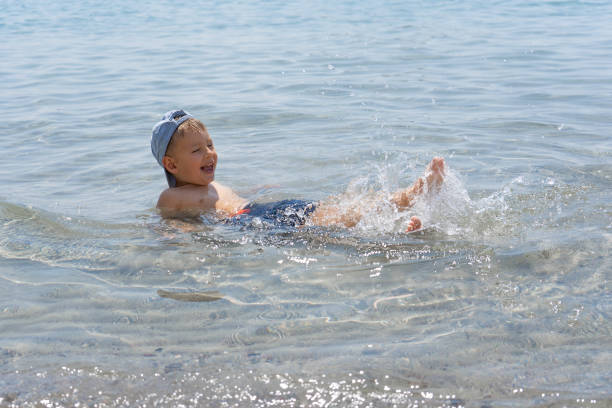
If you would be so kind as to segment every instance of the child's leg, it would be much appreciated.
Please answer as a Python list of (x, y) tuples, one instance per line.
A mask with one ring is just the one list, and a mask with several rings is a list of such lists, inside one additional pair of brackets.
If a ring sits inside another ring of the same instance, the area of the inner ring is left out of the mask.
[(330, 226), (337, 225), (349, 228), (354, 227), (360, 220), (362, 216), (360, 211), (353, 208), (345, 210), (341, 210), (337, 205), (321, 202), (317, 206), (314, 212), (310, 215), (309, 219), (313, 225), (322, 226)]
[[(417, 180), (410, 188), (393, 193), (390, 200), (401, 211), (408, 209), (414, 204), (414, 199), (425, 192), (425, 186), (428, 191), (440, 186), (444, 178), (444, 159), (440, 157), (435, 157), (428, 166), (425, 175)], [(354, 226), (361, 220), (362, 214), (361, 208), (351, 208), (347, 210), (339, 208), (337, 204), (321, 202), (310, 217), (311, 222), (315, 225), (324, 226), (340, 225), (349, 228)], [(413, 216), (407, 228), (407, 232), (413, 231), (421, 227), (421, 222), (418, 217)]]

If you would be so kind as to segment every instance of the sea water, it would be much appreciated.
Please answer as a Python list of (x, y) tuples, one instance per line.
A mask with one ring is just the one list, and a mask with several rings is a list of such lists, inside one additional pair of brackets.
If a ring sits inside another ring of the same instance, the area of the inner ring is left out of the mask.
[[(91, 406), (470, 407), (608, 407), (612, 405), (612, 297), (610, 293), (612, 105), (612, 4), (606, 1), (254, 2), (42, 1), (0, 2), (0, 107), (0, 406)], [(420, 197), (411, 210), (401, 214), (382, 199), (353, 229), (306, 227), (299, 229), (270, 227), (262, 223), (223, 224), (210, 214), (191, 220), (162, 220), (154, 208), (166, 180), (149, 151), (150, 129), (166, 110), (183, 107), (207, 124), (219, 154), (216, 179), (252, 200), (271, 201), (289, 198), (319, 200), (341, 194), (346, 207), (412, 184), (436, 154), (447, 159), (446, 181), (438, 192)], [(415, 233), (402, 233), (410, 216), (420, 216), (425, 228)]]

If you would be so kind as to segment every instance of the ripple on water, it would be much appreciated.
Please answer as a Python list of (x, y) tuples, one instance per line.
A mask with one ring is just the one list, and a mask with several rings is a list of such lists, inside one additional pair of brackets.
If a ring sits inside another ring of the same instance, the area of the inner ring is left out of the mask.
[(294, 320), (306, 317), (305, 315), (295, 310), (292, 310), (283, 305), (283, 307), (276, 307), (268, 309), (257, 315), (258, 318), (263, 320), (270, 321), (275, 321)]
[(229, 346), (252, 346), (264, 343), (273, 343), (287, 336), (281, 328), (271, 325), (264, 325), (264, 326), (245, 328), (240, 329), (231, 333), (226, 339), (225, 343)]

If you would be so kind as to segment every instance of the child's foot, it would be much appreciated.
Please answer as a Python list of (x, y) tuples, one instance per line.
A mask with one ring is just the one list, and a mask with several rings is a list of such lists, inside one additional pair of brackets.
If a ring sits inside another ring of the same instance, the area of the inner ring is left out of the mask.
[(428, 191), (431, 191), (435, 188), (439, 188), (444, 181), (445, 167), (444, 159), (441, 157), (435, 157), (428, 165), (424, 176), (417, 179), (411, 187), (407, 189), (399, 191), (393, 194), (391, 201), (397, 206), (400, 211), (413, 206), (416, 197), (424, 193), (426, 186)]
[(412, 216), (406, 230), (406, 232), (412, 232), (417, 230), (421, 228), (422, 225), (420, 220), (418, 217), (414, 216)]
[(429, 191), (433, 188), (439, 188), (444, 180), (445, 170), (445, 165), (443, 157), (434, 157), (430, 163), (427, 168), (427, 173), (425, 177)]

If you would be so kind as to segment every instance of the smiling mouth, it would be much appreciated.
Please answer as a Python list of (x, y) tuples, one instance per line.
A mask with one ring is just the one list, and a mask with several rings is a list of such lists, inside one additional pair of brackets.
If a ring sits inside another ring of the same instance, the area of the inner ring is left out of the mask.
[(213, 172), (214, 170), (214, 164), (209, 164), (211, 165), (203, 166), (202, 165), (201, 170), (207, 172)]

